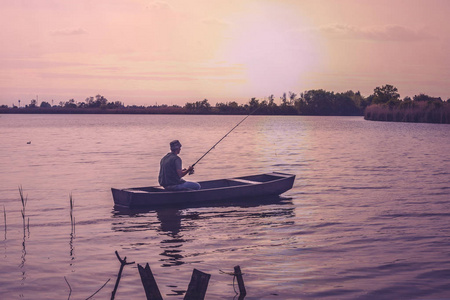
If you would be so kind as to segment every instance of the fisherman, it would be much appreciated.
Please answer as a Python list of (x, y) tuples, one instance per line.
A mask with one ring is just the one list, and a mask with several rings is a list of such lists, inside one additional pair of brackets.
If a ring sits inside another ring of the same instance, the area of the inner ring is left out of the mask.
[(171, 151), (162, 158), (160, 164), (159, 180), (159, 184), (168, 190), (178, 191), (181, 190), (198, 190), (201, 188), (200, 184), (196, 182), (186, 181), (181, 177), (183, 177), (188, 174), (193, 174), (194, 170), (193, 166), (189, 166), (187, 169), (182, 167), (182, 160), (178, 155), (181, 150), (181, 143), (177, 140), (173, 140), (175, 141), (170, 142), (170, 149)]

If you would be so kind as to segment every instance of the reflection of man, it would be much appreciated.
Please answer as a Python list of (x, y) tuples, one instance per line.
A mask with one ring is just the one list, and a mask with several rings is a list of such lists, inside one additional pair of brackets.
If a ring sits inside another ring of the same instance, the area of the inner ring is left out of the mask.
[(171, 151), (162, 158), (160, 163), (159, 184), (166, 189), (171, 190), (196, 190), (200, 189), (200, 185), (196, 182), (185, 181), (185, 180), (181, 178), (190, 173), (193, 173), (194, 169), (191, 165), (188, 169), (182, 169), (182, 160), (178, 155), (181, 150), (181, 143), (177, 140), (173, 140), (175, 141), (170, 142), (170, 147)]
[(156, 210), (157, 214), (157, 217), (160, 222), (160, 227), (161, 231), (165, 232), (168, 236), (173, 237), (179, 237), (177, 236), (180, 231), (181, 227), (181, 221), (182, 217), (178, 208), (164, 207), (165, 208), (160, 208)]

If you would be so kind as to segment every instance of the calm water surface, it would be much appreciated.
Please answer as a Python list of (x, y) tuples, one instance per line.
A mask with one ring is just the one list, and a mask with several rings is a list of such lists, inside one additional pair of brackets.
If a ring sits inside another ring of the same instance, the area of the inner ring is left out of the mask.
[[(111, 279), (93, 298), (109, 300), (120, 265), (113, 251), (137, 264), (126, 266), (115, 299), (146, 299), (136, 265), (149, 262), (164, 299), (182, 299), (194, 268), (212, 274), (206, 299), (234, 299), (233, 277), (220, 271), (231, 272), (236, 265), (241, 265), (248, 295), (245, 299), (450, 299), (450, 125), (368, 122), (359, 117), (250, 117), (199, 163), (191, 180), (215, 179), (275, 171), (297, 174), (297, 178), (293, 189), (285, 193), (282, 198), (248, 203), (239, 202), (224, 206), (169, 208), (155, 210), (121, 211), (114, 209), (110, 188), (156, 185), (159, 161), (168, 150), (168, 142), (179, 138), (183, 145), (181, 155), (185, 165), (194, 162), (240, 120), (243, 116), (85, 115), (0, 115), (0, 299), (66, 299), (69, 295), (69, 281), (72, 299), (86, 299)], [(25, 230), (22, 221), (19, 185), (27, 197)], [(74, 201), (75, 230), (70, 226), (70, 193)]]

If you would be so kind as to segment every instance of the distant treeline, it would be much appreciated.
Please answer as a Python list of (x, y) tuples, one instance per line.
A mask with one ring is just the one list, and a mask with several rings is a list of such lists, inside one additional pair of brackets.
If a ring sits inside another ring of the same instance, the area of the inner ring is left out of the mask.
[(349, 91), (345, 93), (339, 93), (329, 92), (322, 90), (311, 90), (299, 95), (291, 92), (285, 93), (278, 100), (272, 95), (262, 100), (254, 98), (250, 99), (248, 103), (241, 105), (234, 101), (223, 103), (218, 103), (213, 107), (207, 99), (190, 103), (186, 103), (183, 107), (179, 106), (156, 105), (152, 106), (124, 106), (121, 101), (111, 102), (101, 95), (87, 98), (84, 102), (75, 102), (74, 98), (65, 102), (61, 102), (57, 105), (52, 105), (45, 101), (42, 101), (39, 106), (35, 99), (23, 107), (14, 106), (10, 108), (4, 105), (0, 109), (0, 113), (76, 113), (85, 114), (89, 113), (96, 114), (159, 114), (163, 113), (168, 114), (247, 114), (257, 109), (256, 114), (273, 115), (362, 115), (367, 104), (363, 96), (358, 92)]
[[(241, 105), (234, 101), (223, 103), (218, 103), (213, 107), (207, 99), (186, 104), (182, 106), (173, 105), (135, 106), (126, 106), (120, 101), (111, 102), (101, 95), (87, 98), (84, 102), (77, 102), (73, 99), (53, 105), (43, 100), (39, 105), (35, 99), (23, 107), (14, 106), (10, 108), (6, 105), (0, 106), (0, 113), (40, 113), (101, 114), (248, 114), (256, 110), (255, 114), (266, 115), (312, 115), (335, 116), (351, 116), (364, 115), (367, 120), (407, 121), (420, 122), (436, 122), (435, 114), (444, 115), (438, 119), (445, 123), (449, 122), (448, 112), (449, 100), (445, 103), (439, 98), (433, 98), (422, 94), (411, 99), (407, 97), (401, 101), (396, 88), (390, 85), (374, 88), (374, 94), (367, 97), (362, 96), (360, 92), (348, 91), (344, 93), (336, 93), (323, 90), (310, 90), (300, 94), (292, 93), (284, 93), (278, 100), (272, 95), (261, 100), (254, 98), (250, 99), (246, 104)], [(429, 110), (432, 106), (433, 117), (402, 117), (391, 114), (395, 110), (402, 111), (406, 107), (420, 111)], [(430, 104), (425, 107), (419, 103), (425, 103)]]

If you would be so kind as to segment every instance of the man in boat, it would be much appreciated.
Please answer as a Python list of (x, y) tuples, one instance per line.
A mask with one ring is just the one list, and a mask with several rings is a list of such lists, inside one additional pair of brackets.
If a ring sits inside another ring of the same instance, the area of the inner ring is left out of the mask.
[(187, 169), (182, 167), (182, 160), (178, 155), (181, 150), (181, 143), (177, 140), (173, 140), (175, 141), (170, 142), (170, 149), (171, 151), (162, 158), (160, 164), (159, 180), (159, 184), (168, 190), (178, 191), (179, 190), (197, 190), (201, 187), (199, 183), (190, 181), (186, 181), (182, 178), (188, 174), (192, 174), (194, 172), (194, 168), (190, 165)]

